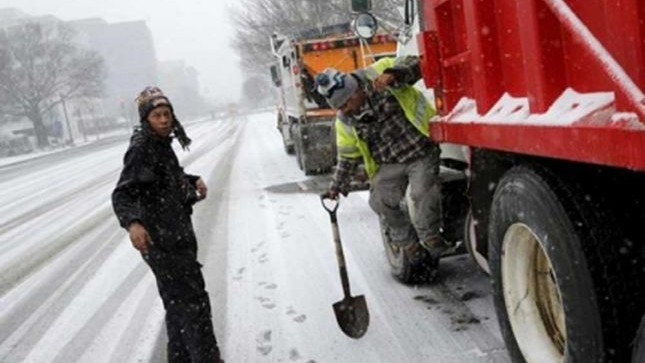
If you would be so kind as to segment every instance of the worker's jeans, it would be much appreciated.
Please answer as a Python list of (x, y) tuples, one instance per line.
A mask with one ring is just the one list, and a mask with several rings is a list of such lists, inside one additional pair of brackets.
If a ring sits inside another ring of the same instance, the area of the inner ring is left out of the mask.
[[(372, 209), (379, 215), (382, 225), (388, 232), (391, 243), (403, 245), (416, 241), (416, 239), (425, 240), (440, 233), (442, 217), (439, 172), (439, 152), (438, 148), (428, 155), (407, 164), (381, 164), (371, 184), (369, 203)], [(408, 185), (410, 189), (408, 203), (410, 218), (401, 207), (401, 202), (405, 196)]]
[(153, 246), (143, 256), (155, 275), (157, 284), (166, 312), (166, 325), (168, 337), (168, 363), (209, 363), (218, 362), (220, 354), (214, 334), (209, 300), (201, 270), (201, 266), (197, 260), (193, 249), (184, 249), (167, 252)]

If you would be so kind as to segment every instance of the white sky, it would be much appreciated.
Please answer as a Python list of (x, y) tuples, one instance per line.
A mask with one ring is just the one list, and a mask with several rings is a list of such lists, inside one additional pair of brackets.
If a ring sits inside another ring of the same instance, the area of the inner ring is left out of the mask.
[(203, 96), (223, 102), (237, 101), (240, 93), (242, 76), (238, 66), (239, 58), (230, 45), (233, 31), (228, 10), (234, 2), (229, 0), (56, 0), (0, 0), (0, 8), (16, 8), (31, 15), (53, 15), (63, 20), (73, 20), (100, 16), (110, 22), (137, 20), (145, 20), (153, 33), (158, 59), (162, 61), (182, 59), (198, 70)]

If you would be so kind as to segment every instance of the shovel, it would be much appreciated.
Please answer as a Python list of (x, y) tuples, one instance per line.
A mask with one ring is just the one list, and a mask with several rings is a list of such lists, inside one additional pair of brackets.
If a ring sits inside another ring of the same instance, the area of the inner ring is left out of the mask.
[[(344, 294), (344, 299), (333, 304), (333, 309), (339, 326), (344, 333), (349, 337), (357, 339), (362, 337), (367, 330), (369, 323), (369, 313), (364, 295), (352, 297), (350, 293), (350, 289), (345, 260), (340, 237), (336, 214), (340, 202), (322, 195), (321, 202), (324, 208), (330, 215), (333, 235), (336, 251), (336, 255), (339, 267), (339, 271)], [(326, 198), (333, 202), (325, 202)]]

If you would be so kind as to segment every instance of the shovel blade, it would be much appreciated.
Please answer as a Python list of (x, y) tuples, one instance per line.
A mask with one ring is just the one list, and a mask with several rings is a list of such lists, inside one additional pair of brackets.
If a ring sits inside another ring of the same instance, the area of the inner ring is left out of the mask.
[(369, 323), (369, 313), (364, 295), (353, 297), (349, 296), (342, 300), (333, 304), (333, 307), (338, 324), (342, 331), (349, 337), (357, 339), (362, 337), (366, 333)]

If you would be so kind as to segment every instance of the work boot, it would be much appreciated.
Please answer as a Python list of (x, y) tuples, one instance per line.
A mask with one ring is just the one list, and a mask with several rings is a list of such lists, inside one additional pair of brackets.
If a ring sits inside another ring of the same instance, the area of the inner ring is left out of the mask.
[(402, 247), (403, 252), (412, 265), (416, 265), (425, 259), (428, 253), (420, 243), (416, 242), (412, 242)]
[(430, 254), (433, 259), (438, 261), (444, 252), (446, 252), (450, 247), (446, 242), (441, 235), (434, 235), (418, 243), (424, 247), (426, 251)]

